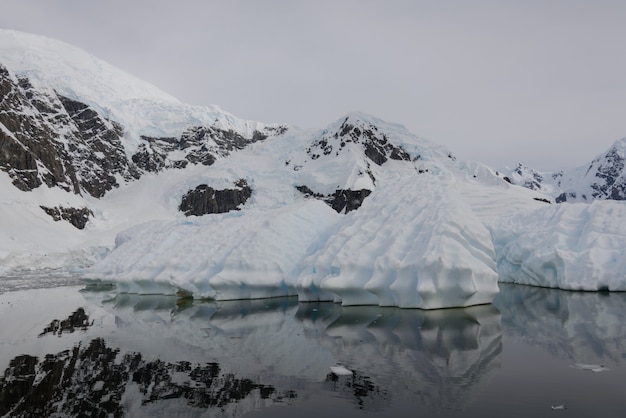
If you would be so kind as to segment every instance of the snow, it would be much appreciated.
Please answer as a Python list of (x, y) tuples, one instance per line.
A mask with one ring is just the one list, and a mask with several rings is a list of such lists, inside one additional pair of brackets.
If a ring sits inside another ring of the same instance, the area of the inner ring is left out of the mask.
[(381, 184), (359, 210), (346, 216), (342, 226), (328, 240), (323, 248), (308, 259), (298, 284), (300, 300), (327, 300), (330, 294), (338, 295), (345, 305), (363, 305), (372, 304), (429, 309), (451, 306), (465, 306), (490, 302), (498, 291), (493, 249), (488, 231), (459, 197), (450, 181), (427, 175), (410, 177), (400, 177)]
[[(429, 309), (489, 304), (498, 292), (498, 281), (583, 290), (626, 290), (626, 207), (624, 202), (595, 202), (590, 205), (550, 204), (554, 199), (540, 191), (509, 184), (498, 173), (481, 163), (457, 161), (447, 149), (415, 136), (403, 127), (354, 111), (322, 129), (305, 131), (294, 128), (219, 159), (209, 167), (201, 165), (143, 175), (139, 180), (128, 183), (119, 178), (120, 187), (97, 199), (42, 186), (27, 193), (14, 188), (7, 173), (0, 171), (0, 277), (80, 275), (92, 283), (115, 283), (117, 292), (175, 294), (220, 300), (264, 298), (297, 294), (301, 301), (331, 300), (348, 305), (374, 305)], [(126, 152), (132, 152), (144, 135), (180, 137), (183, 130), (196, 125), (213, 126), (251, 136), (255, 130), (273, 126), (240, 120), (214, 106), (190, 106), (74, 47), (37, 36), (0, 30), (0, 62), (17, 76), (28, 76), (37, 88), (58, 93), (90, 105), (95, 110), (124, 127)], [(239, 211), (186, 218), (178, 209), (182, 195), (202, 183), (218, 189), (230, 187), (241, 178), (252, 187), (252, 196)], [(345, 124), (379, 136), (408, 154), (408, 160), (388, 160), (379, 165), (366, 156), (364, 143), (337, 138)], [(339, 190), (371, 190), (359, 210), (339, 214), (321, 201), (298, 192), (297, 185), (327, 196)], [(95, 215), (82, 231), (63, 221), (54, 222), (39, 206), (88, 207)], [(308, 152), (315, 146), (333, 150), (329, 152)]]
[(626, 188), (626, 138), (622, 138), (615, 141), (608, 150), (598, 155), (588, 164), (563, 171), (553, 172), (538, 172), (521, 164), (514, 170), (510, 172), (509, 177), (513, 183), (538, 190), (558, 200), (566, 198), (567, 202), (590, 202), (597, 199), (606, 199), (623, 200)]
[(124, 145), (129, 156), (136, 150), (141, 136), (164, 137), (179, 137), (185, 129), (194, 126), (213, 126), (226, 130), (232, 130), (250, 138), (255, 130), (277, 125), (254, 122), (240, 119), (214, 105), (204, 106), (194, 106), (183, 103), (149, 83), (135, 77), (71, 45), (41, 36), (10, 30), (0, 29), (0, 64), (19, 77), (28, 77), (35, 88), (49, 90), (51, 85), (57, 94), (85, 103), (107, 119), (115, 121), (124, 127), (125, 140)]
[(599, 290), (622, 291), (626, 290), (626, 202), (606, 201), (595, 201), (590, 204), (581, 203), (554, 205), (506, 219), (493, 229), (497, 253), (500, 281), (573, 290)]

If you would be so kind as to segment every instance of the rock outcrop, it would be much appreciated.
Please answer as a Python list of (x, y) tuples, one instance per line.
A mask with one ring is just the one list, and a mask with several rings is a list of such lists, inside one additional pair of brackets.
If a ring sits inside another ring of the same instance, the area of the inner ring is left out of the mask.
[(186, 216), (200, 216), (208, 214), (220, 213), (224, 213), (235, 210), (239, 210), (240, 206), (244, 204), (252, 194), (252, 190), (248, 184), (243, 178), (234, 184), (234, 189), (225, 189), (217, 190), (205, 184), (199, 185), (194, 189), (187, 192), (183, 197), (178, 209), (186, 214)]

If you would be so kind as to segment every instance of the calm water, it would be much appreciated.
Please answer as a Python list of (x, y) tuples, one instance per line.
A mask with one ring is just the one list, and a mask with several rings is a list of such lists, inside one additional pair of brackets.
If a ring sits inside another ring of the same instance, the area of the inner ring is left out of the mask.
[[(184, 417), (219, 416), (281, 417), (318, 417), (333, 413), (343, 416), (528, 417), (625, 417), (626, 408), (626, 294), (579, 293), (502, 284), (500, 294), (493, 305), (461, 309), (426, 311), (371, 307), (343, 307), (330, 303), (299, 303), (293, 298), (212, 303), (181, 300), (172, 297), (121, 295), (69, 287), (8, 292), (0, 295), (0, 399), (0, 416), (81, 416)], [(343, 365), (351, 374), (332, 374), (330, 366)]]

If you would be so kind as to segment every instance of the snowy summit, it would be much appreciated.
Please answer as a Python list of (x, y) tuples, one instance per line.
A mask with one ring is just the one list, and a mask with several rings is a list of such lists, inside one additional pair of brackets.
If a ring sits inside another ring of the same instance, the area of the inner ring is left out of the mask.
[[(593, 204), (568, 203), (543, 187), (526, 187), (480, 163), (458, 161), (451, 151), (418, 137), (402, 127), (359, 112), (349, 113), (320, 130), (303, 130), (290, 126), (241, 120), (215, 106), (200, 107), (188, 105), (70, 45), (33, 35), (0, 29), (0, 229), (0, 277), (79, 277), (94, 284), (114, 284), (119, 292), (177, 294), (219, 300), (297, 295), (300, 301), (332, 300), (347, 305), (375, 305), (430, 309), (491, 303), (498, 290), (498, 281), (585, 290), (626, 290), (625, 202), (601, 200), (608, 196), (592, 195)], [(617, 182), (607, 176), (621, 172), (596, 163), (607, 185)], [(617, 150), (610, 161), (618, 165), (624, 152)], [(527, 177), (520, 168), (519, 179)]]

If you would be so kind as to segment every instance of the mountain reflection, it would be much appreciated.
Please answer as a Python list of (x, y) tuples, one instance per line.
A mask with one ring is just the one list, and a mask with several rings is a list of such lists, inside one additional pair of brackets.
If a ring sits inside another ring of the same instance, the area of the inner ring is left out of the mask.
[[(337, 396), (354, 402), (354, 407), (366, 411), (384, 411), (397, 400), (421, 403), (434, 408), (461, 409), (471, 398), (477, 385), (487, 380), (500, 367), (501, 341), (500, 313), (493, 305), (431, 311), (375, 307), (345, 307), (331, 303), (298, 303), (297, 298), (285, 298), (221, 302), (187, 300), (161, 296), (115, 295), (102, 292), (82, 292), (87, 305), (64, 321), (53, 320), (40, 336), (66, 334), (70, 323), (76, 329), (85, 329), (82, 340), (66, 350), (39, 357), (24, 355), (13, 358), (0, 381), (0, 415), (21, 416), (77, 415), (92, 416), (183, 416), (221, 416), (238, 416), (248, 411), (279, 403), (293, 404), (323, 394)], [(339, 376), (330, 372), (330, 366), (342, 364), (353, 374)]]
[(39, 336), (41, 337), (47, 334), (51, 333), (60, 337), (64, 333), (72, 333), (76, 330), (85, 330), (94, 324), (89, 322), (89, 317), (85, 312), (84, 308), (80, 307), (66, 319), (62, 320), (54, 319), (43, 331)]
[(502, 313), (502, 325), (508, 335), (520, 339), (528, 344), (538, 346), (560, 357), (568, 359), (573, 363), (602, 363), (606, 362), (623, 363), (626, 350), (626, 324), (623, 320), (626, 303), (626, 292), (580, 292), (507, 284), (500, 284), (501, 291), (494, 302)]
[(140, 353), (120, 354), (120, 350), (108, 347), (104, 339), (92, 339), (87, 346), (78, 346), (54, 355), (49, 354), (40, 362), (36, 357), (25, 355), (14, 358), (0, 380), (0, 414), (14, 417), (76, 416), (123, 416), (129, 412), (124, 402), (129, 393), (134, 393), (141, 405), (180, 398), (189, 406), (196, 408), (216, 408), (223, 411), (228, 404), (238, 402), (248, 397), (278, 401), (293, 399), (298, 395), (291, 391), (280, 392), (270, 385), (263, 385), (246, 378), (238, 378), (234, 374), (222, 372), (218, 363), (194, 364), (184, 361), (173, 364), (159, 360), (145, 361)]

